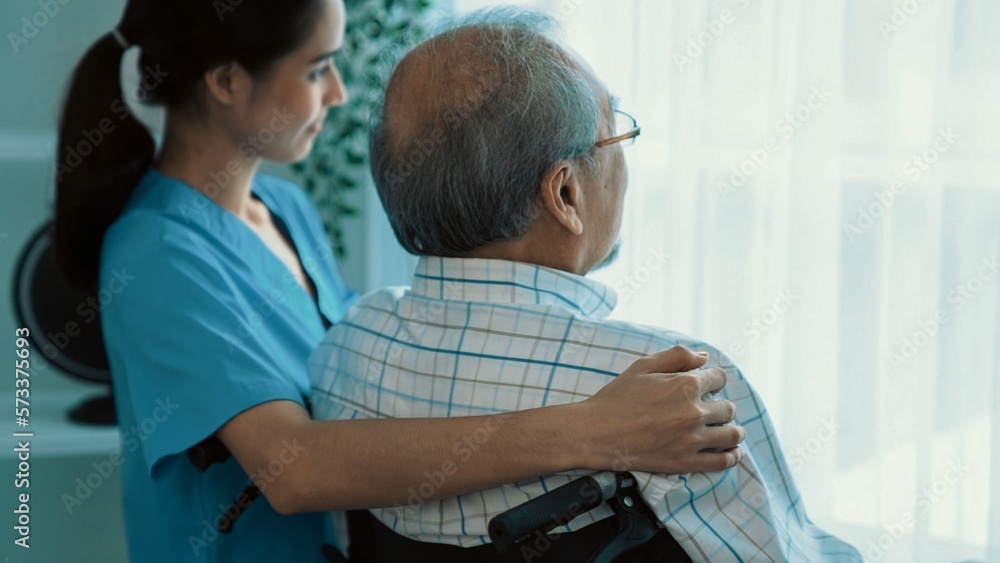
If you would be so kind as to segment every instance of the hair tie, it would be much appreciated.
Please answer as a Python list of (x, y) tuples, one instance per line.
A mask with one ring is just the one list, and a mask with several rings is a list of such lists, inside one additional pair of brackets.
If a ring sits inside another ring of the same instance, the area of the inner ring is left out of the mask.
[(111, 31), (111, 35), (114, 37), (117, 42), (123, 49), (128, 49), (129, 45), (130, 46), (127, 40), (118, 28), (116, 28)]

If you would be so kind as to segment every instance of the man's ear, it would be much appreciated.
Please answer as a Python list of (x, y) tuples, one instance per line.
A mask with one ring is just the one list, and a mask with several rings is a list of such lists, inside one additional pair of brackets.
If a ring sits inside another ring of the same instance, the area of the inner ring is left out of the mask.
[(226, 64), (217, 66), (206, 71), (204, 78), (209, 96), (224, 106), (232, 106), (247, 98), (252, 90), (253, 80), (249, 73), (239, 63), (231, 62)]
[(575, 235), (581, 235), (584, 229), (581, 213), (583, 202), (583, 193), (578, 169), (569, 161), (560, 161), (543, 177), (540, 188), (540, 193), (545, 210), (560, 224)]

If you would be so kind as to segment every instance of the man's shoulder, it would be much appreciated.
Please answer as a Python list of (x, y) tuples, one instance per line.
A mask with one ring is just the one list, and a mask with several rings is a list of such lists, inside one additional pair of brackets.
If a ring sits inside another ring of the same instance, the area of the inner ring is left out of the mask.
[(671, 329), (622, 320), (597, 320), (581, 318), (577, 329), (584, 337), (592, 334), (595, 341), (615, 341), (627, 346), (632, 349), (640, 350), (644, 354), (651, 354), (675, 346), (683, 346), (693, 351), (707, 351), (715, 358), (723, 353), (709, 343), (679, 331)]
[(620, 345), (650, 353), (673, 346), (680, 345), (691, 349), (719, 353), (715, 347), (708, 343), (676, 330), (620, 320), (595, 319), (564, 308), (548, 305), (522, 304), (506, 304), (501, 306), (489, 303), (461, 302), (423, 298), (411, 294), (409, 286), (389, 286), (371, 290), (360, 297), (348, 310), (343, 319), (349, 323), (361, 321), (370, 322), (373, 313), (383, 317), (396, 317), (410, 321), (431, 320), (423, 318), (435, 312), (443, 313), (445, 307), (453, 307), (457, 304), (472, 305), (467, 310), (464, 305), (460, 308), (472, 315), (488, 316), (495, 321), (498, 316), (498, 309), (515, 316), (517, 311), (531, 313), (528, 317), (520, 316), (521, 330), (533, 330), (534, 323), (524, 321), (532, 318), (543, 319), (548, 323), (567, 327), (565, 340), (597, 344), (613, 341)]
[(503, 338), (518, 342), (519, 350), (527, 337), (537, 342), (530, 347), (535, 353), (545, 355), (545, 350), (554, 351), (594, 368), (620, 372), (620, 368), (642, 356), (655, 353), (679, 345), (694, 351), (708, 352), (714, 365), (733, 365), (720, 350), (707, 342), (676, 330), (620, 320), (597, 319), (555, 305), (481, 303), (433, 299), (414, 295), (408, 286), (375, 288), (361, 296), (347, 311), (342, 320), (328, 331), (326, 343), (354, 341), (359, 332), (372, 336), (379, 335), (396, 338), (398, 333), (404, 333), (400, 338), (407, 342), (438, 338), (442, 334), (461, 332), (467, 343)]
[(357, 313), (362, 310), (374, 308), (386, 310), (388, 308), (393, 308), (402, 300), (409, 290), (409, 286), (385, 286), (368, 291), (359, 297), (348, 311)]
[(663, 351), (676, 346), (681, 346), (693, 352), (706, 352), (710, 356), (706, 367), (720, 367), (726, 370), (731, 381), (744, 380), (744, 376), (738, 367), (723, 351), (710, 343), (680, 331), (640, 323), (617, 320), (594, 321), (584, 319), (571, 334), (579, 339), (585, 345), (587, 354), (584, 360), (586, 364), (593, 368), (602, 363), (604, 368), (619, 373), (640, 357)]
[[(388, 320), (397, 315), (399, 304), (409, 290), (409, 286), (388, 286), (371, 290), (358, 297), (345, 312), (340, 321), (332, 326), (327, 334), (327, 339), (349, 330), (368, 326), (380, 321), (382, 326)], [(385, 327), (379, 326), (379, 330)]]

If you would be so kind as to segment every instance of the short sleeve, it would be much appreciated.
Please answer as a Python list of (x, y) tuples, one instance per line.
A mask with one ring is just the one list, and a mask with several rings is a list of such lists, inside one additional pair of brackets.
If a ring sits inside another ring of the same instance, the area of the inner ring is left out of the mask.
[(106, 242), (101, 271), (101, 291), (108, 291), (110, 299), (102, 311), (102, 325), (116, 391), (119, 409), (130, 409), (135, 428), (121, 428), (139, 437), (149, 474), (158, 481), (168, 473), (177, 456), (209, 436), (237, 414), (253, 406), (273, 400), (291, 400), (303, 405), (302, 392), (284, 370), (295, 368), (286, 361), (279, 342), (244, 321), (254, 315), (248, 294), (248, 281), (220, 262), (219, 256), (186, 241), (162, 240), (152, 248), (141, 246), (152, 237), (138, 237), (131, 241), (121, 237), (110, 245)]

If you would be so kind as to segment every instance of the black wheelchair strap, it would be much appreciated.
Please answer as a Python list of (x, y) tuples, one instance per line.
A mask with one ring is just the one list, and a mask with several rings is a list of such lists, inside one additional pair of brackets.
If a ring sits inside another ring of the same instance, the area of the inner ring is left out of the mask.
[[(558, 534), (539, 535), (526, 541), (516, 549), (502, 555), (490, 544), (466, 548), (451, 545), (420, 542), (395, 533), (366, 511), (348, 511), (351, 540), (349, 559), (351, 563), (383, 563), (403, 561), (414, 563), (468, 562), (473, 563), (514, 563), (585, 562), (604, 545), (620, 533), (617, 518), (606, 518), (577, 531)], [(649, 544), (622, 557), (619, 561), (630, 563), (689, 561), (675, 540), (663, 529)], [(672, 558), (675, 547), (682, 554), (683, 559)]]
[(606, 502), (615, 514), (613, 518), (618, 524), (619, 533), (609, 541), (588, 561), (592, 563), (629, 562), (667, 562), (690, 563), (691, 559), (679, 544), (660, 523), (656, 515), (643, 499), (635, 477), (629, 472), (616, 473), (617, 486), (614, 496)]

